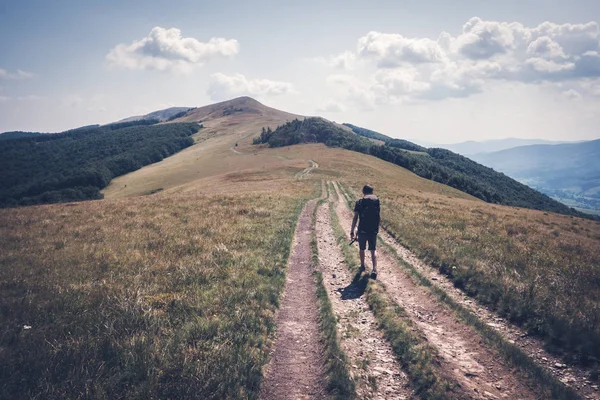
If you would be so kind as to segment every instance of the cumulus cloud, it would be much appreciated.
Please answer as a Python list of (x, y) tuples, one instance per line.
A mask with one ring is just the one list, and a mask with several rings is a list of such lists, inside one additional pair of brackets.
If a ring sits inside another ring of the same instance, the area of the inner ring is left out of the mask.
[(426, 38), (406, 38), (399, 34), (387, 34), (372, 31), (358, 40), (358, 54), (363, 57), (371, 58), (376, 60), (379, 67), (386, 68), (391, 68), (401, 66), (405, 64), (434, 63), (443, 61), (445, 56), (444, 52), (437, 41)]
[(528, 27), (516, 22), (488, 21), (475, 17), (466, 22), (456, 36), (443, 31), (436, 40), (424, 37), (408, 38), (399, 33), (370, 32), (358, 39), (355, 57), (373, 65), (377, 70), (367, 79), (355, 80), (338, 76), (328, 79), (329, 84), (346, 85), (345, 92), (348, 99), (365, 104), (388, 103), (403, 100), (426, 99), (432, 100), (453, 97), (464, 97), (481, 92), (493, 81), (516, 81), (534, 84), (547, 82), (556, 83), (600, 79), (600, 32), (597, 21), (581, 24), (559, 24), (546, 22), (534, 27)]
[(239, 51), (239, 43), (234, 39), (212, 38), (207, 42), (201, 42), (195, 38), (183, 37), (181, 31), (176, 28), (167, 29), (160, 27), (154, 27), (148, 36), (140, 40), (135, 41), (130, 44), (120, 44), (111, 49), (106, 58), (109, 65), (129, 69), (151, 69), (163, 71), (172, 70), (183, 72), (190, 71), (193, 67), (202, 65), (212, 59), (230, 57), (235, 56)]
[(463, 27), (463, 32), (455, 40), (456, 51), (467, 58), (476, 59), (487, 59), (499, 54), (504, 54), (515, 48), (517, 38), (520, 37), (524, 30), (522, 24), (490, 21), (484, 21), (477, 17), (473, 17)]
[(209, 82), (208, 93), (212, 100), (224, 100), (233, 97), (246, 95), (253, 96), (273, 96), (291, 93), (294, 91), (293, 85), (290, 83), (265, 79), (249, 79), (245, 76), (241, 74), (227, 75), (220, 73), (212, 74)]
[(330, 112), (328, 113), (342, 112), (346, 110), (346, 107), (341, 103), (333, 100), (329, 100), (321, 106), (316, 109), (317, 112)]
[(0, 79), (11, 80), (16, 80), (29, 79), (35, 77), (36, 75), (30, 72), (28, 72), (18, 69), (14, 72), (10, 72), (6, 70), (0, 68)]
[(327, 77), (327, 85), (331, 88), (340, 96), (342, 96), (359, 108), (364, 111), (371, 111), (375, 109), (375, 106), (381, 102), (378, 97), (382, 94), (376, 84), (372, 82), (367, 82), (354, 76), (346, 74), (334, 74)]

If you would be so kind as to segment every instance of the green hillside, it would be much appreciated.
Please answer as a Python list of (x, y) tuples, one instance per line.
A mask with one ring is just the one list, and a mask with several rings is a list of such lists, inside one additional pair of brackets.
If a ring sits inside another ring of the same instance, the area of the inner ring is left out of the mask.
[(423, 152), (427, 152), (426, 148), (406, 140), (392, 138), (383, 134), (364, 128), (359, 127), (348, 123), (342, 124), (352, 129), (353, 132), (359, 135), (364, 137), (383, 141), (387, 145), (389, 146), (411, 151)]
[(159, 125), (152, 126), (153, 121), (119, 123), (102, 127), (81, 128), (57, 134), (31, 134), (29, 138), (22, 138), (18, 140), (7, 140), (0, 142), (0, 207), (39, 204), (102, 198), (100, 191), (115, 177), (138, 169), (146, 165), (157, 162), (193, 144), (193, 140), (190, 136), (197, 132), (198, 124), (190, 123)]
[(490, 203), (507, 205), (581, 216), (582, 214), (551, 198), (507, 176), (450, 151), (442, 149), (429, 149), (421, 148), (426, 154), (413, 154), (387, 144), (378, 145), (361, 136), (353, 134), (322, 118), (308, 118), (302, 121), (295, 120), (278, 127), (273, 131), (265, 129), (255, 141), (256, 144), (267, 143), (272, 147), (279, 147), (303, 143), (322, 143), (331, 147), (339, 147), (375, 156), (403, 167), (422, 177), (453, 187)]

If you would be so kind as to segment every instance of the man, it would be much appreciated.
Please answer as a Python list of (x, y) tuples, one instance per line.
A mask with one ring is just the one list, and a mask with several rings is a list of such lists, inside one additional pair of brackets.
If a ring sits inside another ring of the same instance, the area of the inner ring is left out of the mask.
[(359, 244), (361, 265), (360, 270), (365, 271), (365, 249), (368, 242), (368, 249), (371, 253), (373, 268), (371, 274), (371, 279), (377, 279), (377, 273), (376, 244), (380, 221), (380, 203), (378, 198), (373, 193), (373, 186), (365, 185), (362, 190), (363, 198), (358, 200), (355, 205), (354, 212), (354, 216), (350, 233), (351, 239), (354, 239), (356, 225), (358, 220), (358, 235), (357, 239)]

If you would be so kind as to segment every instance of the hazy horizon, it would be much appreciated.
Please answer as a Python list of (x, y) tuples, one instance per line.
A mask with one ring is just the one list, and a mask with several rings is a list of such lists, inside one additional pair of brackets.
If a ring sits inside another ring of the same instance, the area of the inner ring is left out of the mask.
[(544, 1), (489, 3), (472, 0), (454, 4), (438, 1), (382, 1), (376, 7), (360, 2), (306, 1), (301, 4), (280, 4), (274, 1), (230, 2), (226, 5), (210, 2), (186, 1), (167, 7), (159, 1), (85, 3), (69, 0), (56, 5), (40, 0), (27, 0), (0, 5), (0, 132), (16, 130), (54, 132), (91, 124), (102, 124), (174, 106), (201, 106), (247, 94), (269, 106), (302, 115), (318, 115), (340, 122), (348, 122), (392, 136), (443, 144), (510, 138), (574, 141), (598, 139), (600, 99), (600, 3), (589, 1), (548, 3)]

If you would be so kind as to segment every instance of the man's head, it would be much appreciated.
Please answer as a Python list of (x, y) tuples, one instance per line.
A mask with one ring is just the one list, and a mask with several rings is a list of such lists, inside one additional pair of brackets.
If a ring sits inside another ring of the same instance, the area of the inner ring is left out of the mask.
[(362, 193), (365, 195), (373, 194), (373, 187), (369, 185), (365, 185), (362, 189)]

